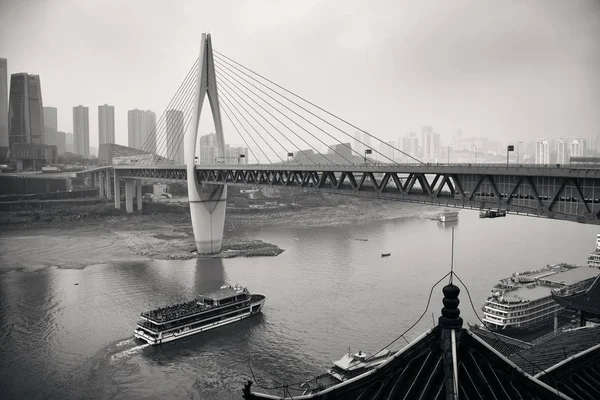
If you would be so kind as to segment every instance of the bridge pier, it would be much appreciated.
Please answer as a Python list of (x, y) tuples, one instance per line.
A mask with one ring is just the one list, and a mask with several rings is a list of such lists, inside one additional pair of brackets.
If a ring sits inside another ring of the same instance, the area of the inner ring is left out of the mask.
[(221, 251), (226, 209), (227, 189), (226, 185), (201, 185), (198, 181), (195, 166), (195, 160), (199, 120), (204, 99), (208, 97), (217, 136), (217, 156), (223, 159), (224, 155), (224, 140), (218, 95), (211, 41), (210, 35), (202, 34), (200, 50), (199, 63), (191, 122), (185, 135), (184, 149), (186, 162), (188, 194), (193, 231), (197, 250), (199, 254), (213, 254)]
[(106, 196), (108, 200), (111, 200), (112, 198), (112, 185), (110, 171), (109, 170), (105, 171), (106, 176), (101, 179), (105, 180), (106, 192)]
[(136, 180), (136, 191), (137, 209), (138, 211), (142, 211), (142, 180)]
[(116, 209), (120, 209), (120, 188), (118, 175), (115, 169), (114, 174), (114, 197), (115, 207)]
[(126, 212), (128, 213), (132, 213), (133, 211), (133, 200), (135, 193), (136, 184), (136, 180), (132, 179), (129, 179), (125, 180), (125, 200)]

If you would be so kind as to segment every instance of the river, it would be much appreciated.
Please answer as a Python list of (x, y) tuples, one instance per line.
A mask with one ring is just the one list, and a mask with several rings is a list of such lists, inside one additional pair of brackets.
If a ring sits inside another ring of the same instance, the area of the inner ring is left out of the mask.
[[(431, 286), (450, 270), (451, 229), (427, 219), (398, 219), (336, 227), (302, 228), (266, 228), (238, 233), (240, 237), (264, 240), (278, 245), (286, 251), (276, 257), (174, 261), (126, 262), (90, 265), (82, 269), (39, 268), (5, 269), (0, 275), (0, 399), (161, 398), (240, 399), (243, 384), (251, 375), (249, 364), (261, 385), (289, 384), (322, 372), (348, 350), (378, 351), (417, 320), (425, 309)], [(455, 272), (466, 283), (478, 312), (495, 281), (516, 271), (532, 269), (559, 262), (583, 263), (594, 248), (598, 227), (518, 216), (479, 220), (477, 212), (462, 210), (455, 234)], [(156, 347), (142, 345), (131, 338), (140, 311), (192, 297), (197, 293), (216, 289), (224, 283), (239, 283), (268, 296), (263, 314), (225, 327)], [(440, 314), (442, 283), (435, 290), (429, 308), (420, 323), (405, 336), (410, 341), (432, 325)], [(469, 323), (477, 322), (464, 287), (459, 282), (462, 315)], [(390, 348), (400, 348), (407, 342), (401, 339)], [(382, 259), (381, 252), (392, 255)]]

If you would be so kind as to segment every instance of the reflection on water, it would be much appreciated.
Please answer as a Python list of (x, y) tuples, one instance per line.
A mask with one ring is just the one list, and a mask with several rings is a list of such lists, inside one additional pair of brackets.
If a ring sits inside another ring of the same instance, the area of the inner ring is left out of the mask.
[[(321, 372), (351, 346), (357, 350), (376, 351), (413, 323), (423, 311), (431, 285), (449, 270), (451, 226), (456, 228), (455, 269), (468, 286), (477, 311), (496, 281), (512, 272), (564, 261), (583, 263), (594, 246), (596, 227), (521, 217), (479, 220), (477, 212), (461, 212), (459, 222), (441, 224), (428, 220), (403, 220), (379, 221), (347, 227), (295, 228), (237, 232), (244, 237), (257, 238), (277, 244), (286, 250), (278, 257), (98, 264), (81, 270), (29, 269), (0, 273), (0, 398), (184, 398), (223, 399), (239, 398), (241, 387), (250, 374), (248, 361), (259, 380), (266, 385), (299, 380)], [(157, 347), (148, 347), (133, 339), (133, 329), (141, 311), (190, 298), (199, 293), (216, 289), (225, 283), (239, 283), (268, 296), (263, 315)], [(438, 317), (441, 306), (441, 284), (424, 319), (407, 337), (411, 339), (432, 326), (431, 313)], [(464, 292), (461, 293), (461, 312), (467, 321), (477, 321)], [(392, 253), (383, 259), (381, 253)]]

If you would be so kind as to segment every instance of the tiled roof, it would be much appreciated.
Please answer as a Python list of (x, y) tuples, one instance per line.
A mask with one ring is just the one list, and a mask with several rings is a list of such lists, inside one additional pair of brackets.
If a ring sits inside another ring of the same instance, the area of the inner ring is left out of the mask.
[(555, 293), (552, 294), (553, 299), (559, 304), (567, 308), (586, 312), (590, 314), (600, 315), (600, 275), (588, 289), (583, 292), (571, 295), (562, 296)]
[[(452, 398), (453, 393), (457, 392), (459, 398), (484, 400), (497, 398), (510, 399), (553, 399), (566, 398), (548, 385), (525, 373), (478, 336), (463, 328), (458, 307), (458, 288), (452, 284), (444, 287), (444, 306), (439, 325), (426, 333), (401, 350), (378, 367), (360, 376), (343, 382), (312, 395), (303, 396), (299, 393), (290, 391), (294, 399), (317, 399), (321, 400), (360, 399), (378, 400), (389, 399), (443, 399)], [(242, 392), (245, 400), (264, 399), (277, 399), (282, 397), (252, 393), (250, 381)]]
[(509, 359), (526, 372), (532, 375), (537, 374), (571, 357), (600, 343), (600, 327), (585, 327), (561, 332), (545, 341), (535, 345), (530, 348), (511, 355)]
[(505, 357), (531, 347), (532, 345), (529, 343), (522, 341), (500, 334), (490, 332), (486, 330), (475, 327), (470, 327), (471, 332), (475, 334)]

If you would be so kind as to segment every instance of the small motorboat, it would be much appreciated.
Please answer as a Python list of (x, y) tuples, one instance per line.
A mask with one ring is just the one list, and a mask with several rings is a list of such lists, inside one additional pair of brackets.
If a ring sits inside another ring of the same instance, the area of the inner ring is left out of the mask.
[(382, 252), (381, 257), (388, 257), (392, 254), (390, 253), (383, 253)]

